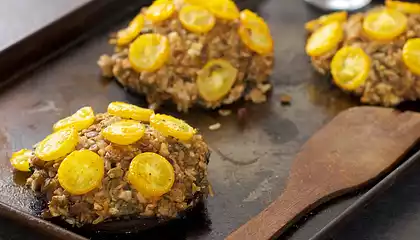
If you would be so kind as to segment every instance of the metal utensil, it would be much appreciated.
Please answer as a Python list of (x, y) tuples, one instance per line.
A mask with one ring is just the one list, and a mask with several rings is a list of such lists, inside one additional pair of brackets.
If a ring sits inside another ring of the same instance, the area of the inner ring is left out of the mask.
[(334, 11), (341, 10), (352, 11), (360, 9), (368, 5), (371, 1), (372, 0), (305, 0), (305, 2), (323, 10), (328, 11)]

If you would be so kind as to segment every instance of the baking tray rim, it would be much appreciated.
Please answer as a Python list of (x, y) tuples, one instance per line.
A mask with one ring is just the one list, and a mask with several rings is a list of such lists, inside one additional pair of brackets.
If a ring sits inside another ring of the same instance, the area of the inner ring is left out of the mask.
[(420, 159), (420, 150), (417, 150), (412, 154), (405, 157), (397, 163), (395, 167), (388, 172), (377, 182), (365, 192), (354, 202), (343, 211), (339, 215), (334, 218), (313, 236), (309, 240), (320, 240), (327, 239), (328, 236), (334, 232), (334, 230), (341, 226), (347, 221), (351, 220), (356, 215), (358, 211), (367, 206), (372, 202), (380, 195), (382, 194), (396, 182), (397, 178), (401, 177), (404, 173)]

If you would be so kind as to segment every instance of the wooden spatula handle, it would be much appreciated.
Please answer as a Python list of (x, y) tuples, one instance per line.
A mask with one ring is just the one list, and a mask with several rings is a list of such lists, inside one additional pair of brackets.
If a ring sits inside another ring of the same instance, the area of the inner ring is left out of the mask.
[(420, 134), (420, 114), (411, 112), (398, 112), (392, 109), (371, 107), (357, 107), (342, 112), (316, 133), (304, 144), (294, 160), (290, 171), (288, 184), (284, 193), (267, 208), (240, 228), (227, 237), (228, 240), (265, 240), (277, 237), (291, 224), (300, 217), (321, 204), (333, 198), (363, 186), (371, 180), (388, 170), (401, 159), (408, 150), (418, 141)]
[(316, 188), (299, 191), (286, 191), (265, 209), (227, 237), (226, 240), (264, 240), (271, 239), (278, 236), (287, 227), (289, 223), (292, 223), (294, 219), (298, 217), (320, 199), (323, 197), (323, 191), (315, 187)]

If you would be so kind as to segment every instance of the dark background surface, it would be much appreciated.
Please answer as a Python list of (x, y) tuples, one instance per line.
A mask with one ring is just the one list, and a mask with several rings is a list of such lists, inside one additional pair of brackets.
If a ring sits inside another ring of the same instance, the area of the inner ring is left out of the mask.
[[(331, 235), (330, 239), (342, 239), (346, 240), (357, 239), (409, 239), (419, 239), (420, 233), (420, 187), (418, 173), (420, 169), (419, 163), (409, 173), (398, 180), (392, 188), (363, 210), (351, 221), (337, 230), (335, 235)], [(39, 0), (36, 4), (30, 0), (26, 0), (31, 4), (18, 4), (22, 1), (0, 0), (3, 5), (10, 5), (9, 11), (3, 8), (0, 13), (0, 28), (2, 32), (0, 39), (0, 49), (43, 27), (58, 17), (64, 15), (87, 1), (49, 0)], [(313, 9), (307, 8), (298, 0), (280, 1), (274, 6), (275, 1), (239, 1), (243, 2), (242, 7), (254, 9), (258, 7), (265, 13), (264, 17), (268, 18), (272, 27), (276, 27), (275, 21), (281, 21), (280, 30), (275, 31), (280, 37), (279, 32), (294, 34), (301, 31), (301, 23), (320, 14)], [(293, 235), (290, 239), (306, 239), (354, 201), (354, 197), (347, 199), (342, 199), (339, 203), (323, 209), (317, 216), (306, 222), (302, 228)], [(0, 217), (0, 239), (52, 239), (48, 236), (42, 235), (24, 226)], [(301, 39), (297, 40), (297, 46), (286, 37), (281, 48), (283, 59), (291, 58), (289, 62), (306, 61), (305, 59), (296, 59), (293, 48), (300, 47)], [(193, 220), (179, 226), (175, 223), (170, 231), (186, 231), (204, 227)], [(285, 65), (280, 67), (278, 72), (286, 81), (286, 85), (293, 80), (292, 73), (283, 73), (289, 67)], [(317, 105), (325, 107), (325, 99), (317, 98)], [(339, 109), (321, 109), (334, 114)], [(294, 67), (297, 71), (305, 68)], [(174, 236), (170, 239), (183, 239)], [(292, 10), (297, 10), (298, 14), (294, 14)], [(300, 108), (299, 103), (293, 107)], [(264, 2), (270, 3), (265, 7)], [(18, 11), (21, 17), (16, 16)], [(295, 92), (297, 97), (302, 96)], [(271, 195), (277, 194), (280, 189)], [(326, 85), (327, 91), (331, 90)], [(288, 63), (284, 59), (282, 63)], [(323, 84), (315, 81), (315, 84)], [(346, 98), (342, 95), (338, 96)]]
[(2, 32), (0, 39), (0, 51), (6, 48), (29, 35), (44, 27), (46, 23), (54, 21), (59, 17), (63, 16), (88, 2), (90, 0), (71, 0), (73, 1), (61, 0), (17, 1), (9, 0), (0, 0), (0, 4), (3, 6), (0, 10), (0, 32)]

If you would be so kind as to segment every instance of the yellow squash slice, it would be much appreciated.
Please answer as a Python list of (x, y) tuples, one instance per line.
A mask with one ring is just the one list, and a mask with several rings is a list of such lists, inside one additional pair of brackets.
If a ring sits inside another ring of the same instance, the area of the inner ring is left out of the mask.
[(154, 111), (150, 109), (144, 108), (139, 107), (134, 105), (122, 102), (113, 102), (108, 105), (107, 112), (112, 115), (121, 117), (122, 118), (137, 120), (138, 121), (149, 122), (150, 118), (150, 116), (154, 114)]
[(184, 121), (171, 116), (162, 114), (153, 114), (150, 120), (150, 125), (161, 133), (166, 136), (170, 136), (186, 141), (191, 139), (196, 132), (197, 131), (185, 122)]
[(337, 22), (332, 22), (321, 27), (314, 32), (309, 38), (306, 45), (306, 50), (307, 54), (313, 57), (320, 56), (330, 51), (335, 49), (343, 39), (343, 30), (341, 26), (341, 23)]
[(370, 12), (368, 12), (363, 22), (363, 29), (366, 34), (371, 38), (377, 40), (392, 40), (400, 35), (406, 30), (408, 21), (406, 16), (404, 14), (397, 10), (389, 8), (385, 8), (380, 10), (373, 10)]
[(72, 127), (68, 127), (70, 128), (65, 128), (57, 131), (49, 135), (43, 140), (39, 143), (35, 150), (35, 155), (39, 158), (44, 161), (50, 161), (57, 160), (65, 156), (74, 150), (79, 141), (78, 133), (76, 129)]
[(94, 122), (95, 118), (93, 109), (90, 107), (84, 107), (80, 109), (77, 112), (70, 116), (59, 121), (53, 125), (53, 131), (57, 131), (64, 128), (71, 127), (75, 128), (78, 131), (89, 128)]
[(19, 171), (28, 172), (30, 171), (30, 166), (29, 161), (32, 156), (33, 156), (33, 152), (31, 150), (25, 149), (23, 149), (19, 151), (13, 153), (10, 160), (12, 166)]
[(220, 59), (214, 59), (216, 60), (211, 60), (202, 68), (198, 74), (197, 81), (197, 85), (200, 96), (207, 101), (216, 101), (221, 99), (227, 94), (228, 94), (236, 80), (238, 70), (231, 65), (228, 61)]
[(65, 190), (74, 195), (79, 195), (87, 193), (100, 186), (104, 175), (104, 160), (97, 154), (89, 150), (78, 150), (80, 151), (75, 151), (70, 154), (63, 160), (58, 169), (58, 179), (60, 184)]
[(409, 39), (405, 44), (403, 48), (402, 56), (404, 64), (406, 65), (409, 70), (418, 75), (420, 75), (420, 38), (412, 38), (414, 39)]
[(131, 65), (133, 69), (139, 72), (145, 71), (149, 72), (153, 72), (157, 70), (165, 64), (169, 57), (169, 53), (170, 51), (169, 46), (169, 42), (166, 36), (158, 34), (144, 34), (140, 36), (130, 45), (129, 50), (129, 60)]
[(145, 126), (138, 121), (130, 120), (124, 120), (117, 122), (110, 125), (104, 129), (101, 132), (105, 139), (113, 143), (121, 145), (128, 145), (133, 143), (139, 140), (143, 137), (145, 130)]
[(132, 160), (129, 169), (128, 173), (127, 178), (131, 185), (145, 197), (159, 197), (164, 194), (170, 191), (173, 185), (175, 178), (174, 168), (172, 166), (165, 158), (155, 153), (150, 152), (146, 152), (138, 155)]
[(335, 84), (344, 89), (351, 91), (356, 89), (364, 84), (369, 74), (371, 61), (367, 54), (360, 48), (356, 47), (347, 46), (340, 49), (335, 55), (332, 60), (331, 65), (331, 71)]

